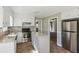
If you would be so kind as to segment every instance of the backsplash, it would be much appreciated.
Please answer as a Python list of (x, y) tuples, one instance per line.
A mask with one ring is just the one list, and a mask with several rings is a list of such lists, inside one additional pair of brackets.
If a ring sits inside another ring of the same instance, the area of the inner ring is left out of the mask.
[(2, 32), (3, 31), (1, 27), (0, 28), (0, 32)]
[(15, 32), (13, 33), (20, 32), (22, 31), (22, 26), (15, 26), (11, 27), (8, 27), (8, 29), (10, 33)]
[(9, 29), (7, 27), (3, 27), (3, 32), (7, 31)]
[(8, 30), (5, 31), (3, 32), (4, 31), (0, 32), (0, 37), (2, 37), (9, 34)]

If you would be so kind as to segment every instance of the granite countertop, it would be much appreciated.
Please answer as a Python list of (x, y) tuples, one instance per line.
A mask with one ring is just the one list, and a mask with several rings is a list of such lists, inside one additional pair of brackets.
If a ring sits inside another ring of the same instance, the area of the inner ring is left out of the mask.
[(41, 37), (48, 38), (49, 36), (50, 35), (40, 32), (32, 32), (32, 35), (39, 37)]
[[(12, 34), (14, 35), (10, 34), (8, 35), (7, 35), (0, 37), (0, 43), (6, 43), (10, 42), (15, 41), (16, 35)], [(12, 36), (11, 37), (11, 35), (12, 35)]]
[(3, 35), (5, 34), (2, 32), (0, 32), (0, 37)]

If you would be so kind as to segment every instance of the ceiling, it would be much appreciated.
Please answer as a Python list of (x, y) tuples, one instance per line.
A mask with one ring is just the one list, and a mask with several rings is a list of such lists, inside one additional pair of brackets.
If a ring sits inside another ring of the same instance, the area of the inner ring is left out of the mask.
[(34, 16), (39, 18), (43, 18), (54, 14), (59, 12), (71, 9), (75, 8), (75, 7), (61, 6), (11, 6), (12, 10), (13, 10), (14, 14), (24, 15), (29, 16)]

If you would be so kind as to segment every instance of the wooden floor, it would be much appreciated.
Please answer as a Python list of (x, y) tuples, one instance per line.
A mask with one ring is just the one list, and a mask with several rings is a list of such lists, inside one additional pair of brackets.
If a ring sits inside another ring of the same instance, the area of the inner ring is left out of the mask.
[(71, 53), (71, 52), (61, 47), (57, 46), (56, 42), (55, 42), (51, 40), (50, 43), (50, 52), (53, 53)]
[(17, 45), (16, 52), (19, 53), (32, 53), (33, 49), (32, 44), (31, 42), (25, 42), (23, 43), (18, 43)]
[[(33, 53), (34, 50), (31, 42), (26, 42), (22, 43), (18, 43), (17, 45), (16, 52), (19, 53)], [(59, 47), (57, 46), (55, 42), (51, 40), (50, 43), (50, 53), (71, 53), (70, 51), (63, 49), (65, 48)]]

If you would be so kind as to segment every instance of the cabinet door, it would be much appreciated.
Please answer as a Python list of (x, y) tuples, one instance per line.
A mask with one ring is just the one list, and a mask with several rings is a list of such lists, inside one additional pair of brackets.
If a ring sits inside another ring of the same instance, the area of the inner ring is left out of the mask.
[(35, 18), (33, 17), (28, 17), (26, 22), (30, 22), (32, 24), (29, 26), (34, 26), (35, 24)]
[(3, 7), (0, 6), (0, 27), (3, 27)]

